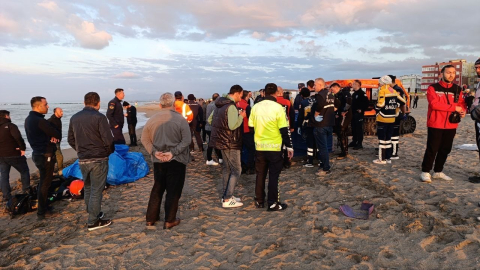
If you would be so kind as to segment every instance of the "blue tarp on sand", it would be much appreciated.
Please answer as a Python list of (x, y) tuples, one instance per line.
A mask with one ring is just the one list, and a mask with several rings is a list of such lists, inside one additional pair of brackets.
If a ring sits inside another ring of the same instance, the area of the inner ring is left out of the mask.
[[(149, 167), (142, 154), (137, 152), (128, 152), (129, 148), (127, 145), (115, 145), (115, 152), (109, 156), (109, 167), (107, 179), (107, 183), (111, 185), (118, 185), (133, 182), (147, 175), (149, 171)], [(72, 176), (79, 179), (83, 179), (83, 177), (79, 167), (78, 160), (71, 165), (63, 169), (63, 175), (66, 177)]]

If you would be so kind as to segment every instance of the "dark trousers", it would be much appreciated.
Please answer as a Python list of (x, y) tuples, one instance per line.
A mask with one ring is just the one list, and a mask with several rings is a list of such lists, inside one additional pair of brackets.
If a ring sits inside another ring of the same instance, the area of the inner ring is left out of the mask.
[(427, 148), (426, 148), (422, 164), (422, 172), (429, 172), (432, 168), (435, 162), (434, 172), (442, 172), (448, 155), (451, 151), (453, 143), (454, 138), (456, 133), (456, 129), (439, 129), (428, 127), (427, 140)]
[(417, 108), (418, 106), (417, 102), (418, 104), (418, 102), (416, 99), (413, 104), (412, 108)]
[(176, 215), (178, 208), (178, 203), (181, 196), (185, 180), (186, 170), (186, 165), (182, 163), (172, 160), (173, 161), (162, 163), (154, 163), (154, 184), (151, 192), (146, 215), (146, 222), (155, 222), (159, 220), (160, 208), (164, 192), (166, 191), (165, 210), (165, 222), (174, 222), (176, 219)]
[(307, 152), (307, 156), (308, 160), (307, 161), (308, 164), (313, 164), (313, 160), (316, 153), (315, 138), (313, 132), (313, 127), (307, 127), (303, 129), (303, 131), (306, 135)]
[(320, 160), (323, 165), (323, 170), (326, 171), (330, 170), (331, 167), (329, 161), (329, 150), (328, 148), (332, 139), (333, 127), (329, 126), (325, 127), (315, 127), (314, 130), (314, 135), (317, 147), (318, 147), (319, 154)]
[(190, 150), (193, 151), (194, 149), (194, 142), (193, 140), (195, 136), (195, 139), (200, 152), (204, 151), (203, 150), (203, 142), (199, 131), (197, 131), (196, 126), (196, 124), (191, 124), (190, 126), (190, 130), (192, 135), (191, 138)]
[(116, 128), (110, 127), (112, 134), (114, 138), (114, 144), (126, 144), (126, 142), (122, 131), (123, 127), (124, 126), (119, 126)]
[(364, 129), (363, 127), (364, 117), (363, 113), (353, 112), (353, 116), (351, 124), (352, 130), (352, 143), (357, 146), (362, 146), (364, 135)]
[(400, 125), (401, 119), (398, 117), (397, 117), (393, 127), (392, 138), (391, 136), (392, 150), (392, 156), (398, 156), (399, 145), (400, 129)]
[(393, 133), (393, 129), (394, 123), (389, 123), (377, 122), (377, 134), (379, 141), (379, 160), (387, 160), (391, 158), (392, 152), (392, 145), (391, 138)]
[(135, 146), (137, 145), (136, 127), (136, 123), (132, 123), (134, 124), (128, 124), (128, 129), (130, 140), (130, 145)]
[(475, 122), (475, 135), (477, 147), (479, 150), (479, 160), (480, 158), (480, 122), (476, 121)]
[(206, 134), (205, 126), (206, 122), (204, 121), (203, 120), (202, 125), (199, 129), (201, 130), (199, 131), (202, 135), (203, 142), (206, 142), (206, 138), (207, 132)]
[(83, 177), (84, 183), (84, 199), (86, 206), (88, 214), (88, 225), (94, 225), (97, 220), (98, 220), (98, 216), (101, 211), (101, 203), (103, 195), (103, 191), (105, 188), (108, 172), (108, 159), (103, 161), (93, 162), (79, 162), (79, 166)]
[(340, 144), (341, 150), (341, 154), (348, 154), (348, 138), (347, 131), (348, 133), (348, 128), (351, 124), (351, 117), (347, 117), (339, 116), (336, 120), (336, 131), (338, 143)]
[(243, 157), (244, 155), (245, 159), (242, 157), (242, 161), (246, 160), (245, 161), (246, 165), (248, 169), (254, 169), (255, 148), (254, 137), (254, 133), (250, 132), (246, 133), (243, 133), (242, 142), (244, 151), (242, 151), (242, 155)]
[(30, 185), (30, 177), (29, 170), (25, 156), (15, 156), (13, 157), (0, 157), (0, 186), (2, 190), (4, 200), (9, 200), (11, 196), (11, 189), (9, 181), (9, 175), (11, 167), (13, 167), (19, 172), (21, 176), (22, 188), (23, 192), (29, 191)]
[[(207, 161), (211, 161), (213, 159), (212, 157), (212, 153), (214, 149), (213, 147), (208, 146), (207, 151)], [(218, 159), (223, 159), (222, 156), (221, 151), (217, 149), (215, 149), (215, 153), (216, 153)], [(211, 131), (206, 131), (206, 132), (210, 139), (211, 133)]]
[(256, 179), (255, 198), (258, 203), (264, 203), (266, 194), (265, 193), (265, 184), (267, 173), (269, 173), (268, 192), (268, 196), (267, 201), (269, 205), (276, 202), (280, 202), (280, 193), (278, 187), (278, 181), (283, 165), (283, 159), (281, 151), (256, 151), (256, 160), (255, 164), (256, 172)]
[(47, 201), (48, 191), (51, 185), (53, 177), (54, 168), (56, 160), (55, 159), (55, 155), (51, 154), (33, 154), (32, 159), (38, 169), (40, 174), (40, 178), (37, 192), (38, 196), (38, 206), (37, 215), (44, 216), (47, 209)]

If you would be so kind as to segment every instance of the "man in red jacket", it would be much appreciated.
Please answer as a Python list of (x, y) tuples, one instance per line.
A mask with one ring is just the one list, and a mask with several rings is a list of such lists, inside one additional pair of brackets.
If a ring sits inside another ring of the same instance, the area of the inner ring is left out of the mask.
[[(421, 181), (430, 183), (432, 178), (447, 180), (453, 180), (449, 176), (445, 175), (442, 171), (447, 158), (451, 150), (459, 120), (454, 122), (451, 115), (456, 113), (463, 118), (466, 113), (466, 105), (461, 93), (461, 87), (453, 83), (456, 75), (456, 70), (454, 66), (450, 65), (446, 65), (441, 69), (442, 78), (439, 82), (429, 86), (427, 92), (428, 107), (427, 122), (428, 131), (427, 140), (427, 145), (422, 164)], [(433, 177), (429, 173), (433, 166), (434, 172)]]

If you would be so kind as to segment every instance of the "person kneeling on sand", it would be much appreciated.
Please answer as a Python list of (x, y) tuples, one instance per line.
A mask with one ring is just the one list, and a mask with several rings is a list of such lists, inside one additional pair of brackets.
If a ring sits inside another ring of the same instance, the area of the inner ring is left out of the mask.
[(100, 107), (100, 96), (94, 92), (88, 92), (84, 98), (85, 108), (71, 117), (68, 133), (68, 142), (71, 147), (76, 150), (79, 160), (79, 165), (84, 181), (84, 198), (88, 214), (87, 230), (91, 231), (111, 225), (112, 221), (109, 219), (103, 219), (104, 214), (101, 210), (102, 193), (105, 187), (108, 173), (108, 163), (109, 155), (114, 152), (114, 138), (110, 129), (106, 116), (102, 114), (98, 111)]
[(161, 95), (160, 100), (160, 111), (149, 119), (145, 126), (141, 137), (141, 141), (147, 152), (151, 154), (154, 167), (154, 184), (151, 192), (146, 215), (146, 226), (153, 226), (159, 218), (160, 210), (163, 194), (166, 190), (165, 215), (164, 229), (169, 229), (180, 224), (180, 219), (175, 218), (178, 208), (178, 203), (181, 196), (185, 180), (186, 171), (186, 167), (190, 160), (189, 148), (191, 141), (191, 131), (189, 125), (182, 115), (175, 111), (174, 103), (175, 99), (173, 94), (167, 92)]
[[(427, 136), (427, 145), (422, 164), (422, 172), (420, 176), (422, 181), (430, 183), (432, 177), (429, 172), (433, 167), (434, 171), (433, 178), (448, 180), (453, 180), (442, 172), (447, 158), (451, 150), (458, 125), (460, 121), (459, 117), (464, 117), (466, 112), (466, 105), (461, 94), (461, 87), (453, 83), (456, 75), (456, 68), (452, 65), (446, 65), (441, 69), (442, 79), (437, 83), (430, 85), (427, 90), (428, 109), (427, 118), (427, 125), (428, 129)], [(455, 114), (457, 115), (458, 119), (452, 119)], [(433, 166), (435, 161), (435, 168)]]
[(265, 98), (253, 107), (250, 116), (248, 124), (254, 131), (254, 138), (256, 150), (256, 161), (255, 165), (257, 174), (256, 178), (255, 199), (256, 208), (264, 208), (265, 196), (265, 182), (268, 171), (269, 173), (268, 196), (268, 206), (267, 211), (279, 211), (287, 209), (287, 204), (280, 202), (280, 193), (278, 189), (278, 181), (283, 165), (282, 145), (286, 146), (289, 160), (293, 157), (294, 152), (291, 140), (291, 136), (284, 108), (277, 101), (275, 97), (277, 92), (277, 84), (270, 83), (265, 86)]

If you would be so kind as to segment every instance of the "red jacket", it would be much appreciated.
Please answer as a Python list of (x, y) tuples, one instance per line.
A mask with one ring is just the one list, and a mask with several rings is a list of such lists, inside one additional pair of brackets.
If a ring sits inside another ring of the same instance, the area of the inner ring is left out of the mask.
[[(236, 104), (237, 108), (239, 108), (243, 109), (244, 112), (247, 112), (247, 106), (249, 106), (248, 102), (246, 100), (242, 99)], [(250, 130), (248, 126), (248, 116), (244, 118), (243, 119), (243, 131), (244, 133), (248, 133)]]
[[(427, 118), (427, 127), (435, 128), (440, 129), (456, 129), (459, 123), (450, 123), (448, 119), (450, 114), (455, 111), (456, 106), (461, 106), (465, 112), (466, 110), (466, 104), (464, 100), (463, 96), (461, 92), (461, 88), (457, 85), (452, 83), (448, 84), (444, 81), (440, 81), (439, 84), (442, 87), (447, 89), (447, 96), (445, 94), (443, 91), (436, 92), (436, 91), (433, 85), (430, 85), (427, 90), (428, 109)], [(454, 103), (454, 97), (455, 89), (460, 92), (458, 93), (459, 97), (457, 103)], [(447, 97), (448, 95), (448, 103), (447, 101)]]
[(277, 99), (277, 103), (281, 104), (285, 109), (286, 115), (289, 122), (289, 126), (293, 128), (294, 127), (293, 123), (294, 119), (291, 119), (291, 113), (290, 115), (291, 106), (291, 102), (283, 97), (284, 96), (277, 96), (276, 99)]

